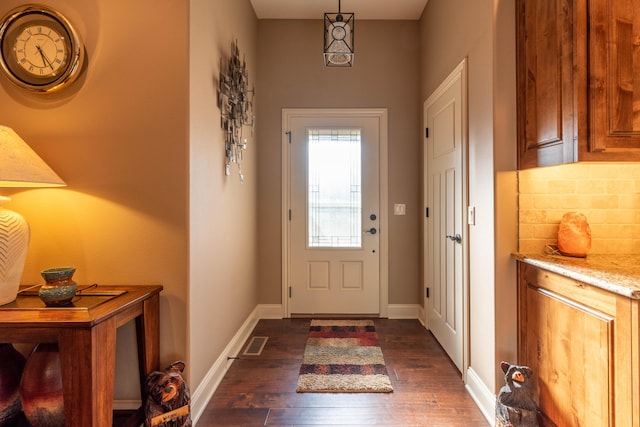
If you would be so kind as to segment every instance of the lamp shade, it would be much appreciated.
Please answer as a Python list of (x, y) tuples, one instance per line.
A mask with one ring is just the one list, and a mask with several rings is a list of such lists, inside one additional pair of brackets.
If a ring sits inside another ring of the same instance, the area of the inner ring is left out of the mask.
[(0, 126), (0, 187), (45, 187), (66, 186), (65, 182), (40, 158), (14, 130), (6, 126)]
[[(0, 187), (53, 187), (66, 185), (62, 179), (10, 128), (5, 126), (0, 126)], [(0, 206), (0, 305), (7, 304), (15, 300), (18, 291), (27, 252), (30, 235), (30, 231), (28, 223), (20, 214)], [(0, 203), (9, 199), (0, 196)]]

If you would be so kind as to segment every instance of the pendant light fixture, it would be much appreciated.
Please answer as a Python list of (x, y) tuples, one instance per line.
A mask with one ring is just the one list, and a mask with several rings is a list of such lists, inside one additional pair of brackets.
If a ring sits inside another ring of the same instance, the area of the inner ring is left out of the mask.
[(326, 67), (352, 67), (354, 60), (354, 13), (341, 13), (341, 7), (340, 0), (338, 0), (338, 13), (324, 13), (324, 62)]

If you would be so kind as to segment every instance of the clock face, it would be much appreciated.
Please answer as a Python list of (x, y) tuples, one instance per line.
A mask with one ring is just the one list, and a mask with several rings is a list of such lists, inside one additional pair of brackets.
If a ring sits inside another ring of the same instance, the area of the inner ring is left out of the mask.
[(0, 23), (0, 41), (1, 49), (0, 64), (5, 76), (16, 85), (40, 93), (55, 91), (75, 80), (80, 72), (84, 53), (79, 38), (70, 23), (61, 15), (53, 10), (38, 6), (31, 5), (11, 11)]
[(66, 64), (69, 52), (62, 36), (54, 29), (41, 25), (27, 26), (19, 35), (15, 43), (13, 52), (17, 62), (26, 72), (38, 77), (47, 77), (56, 75), (63, 67)]

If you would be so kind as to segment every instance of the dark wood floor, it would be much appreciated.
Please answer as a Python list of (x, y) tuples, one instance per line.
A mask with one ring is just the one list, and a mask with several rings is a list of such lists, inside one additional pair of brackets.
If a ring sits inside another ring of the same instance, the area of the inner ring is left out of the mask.
[(370, 394), (296, 393), (297, 378), (306, 342), (309, 325), (309, 319), (287, 319), (283, 320), (261, 320), (254, 331), (254, 336), (268, 336), (269, 340), (260, 356), (242, 356), (233, 363), (198, 422), (198, 427), (223, 426), (426, 426), (434, 427), (483, 426), (490, 425), (465, 390), (460, 374), (431, 334), (415, 320), (398, 320), (376, 319), (375, 323), (387, 368), (394, 390), (391, 394)]

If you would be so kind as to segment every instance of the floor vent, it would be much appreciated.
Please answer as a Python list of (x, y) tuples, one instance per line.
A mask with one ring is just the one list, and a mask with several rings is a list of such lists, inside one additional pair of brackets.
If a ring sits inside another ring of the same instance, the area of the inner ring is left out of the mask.
[(252, 337), (243, 354), (247, 356), (257, 356), (261, 354), (265, 345), (269, 337), (259, 336)]

